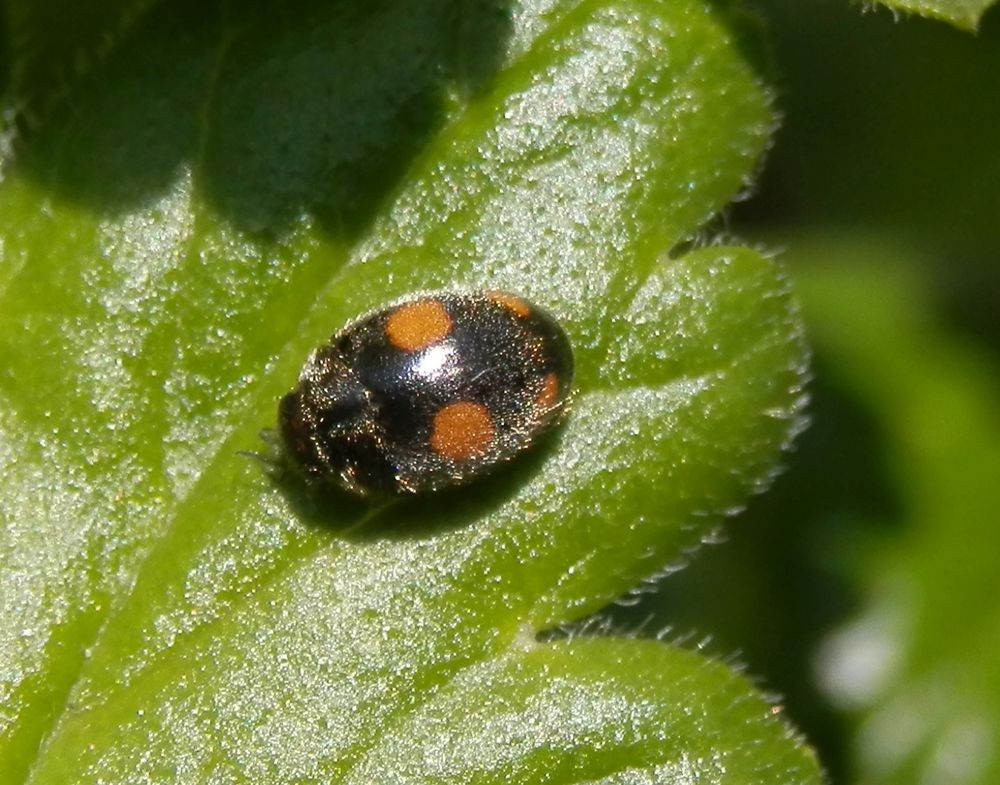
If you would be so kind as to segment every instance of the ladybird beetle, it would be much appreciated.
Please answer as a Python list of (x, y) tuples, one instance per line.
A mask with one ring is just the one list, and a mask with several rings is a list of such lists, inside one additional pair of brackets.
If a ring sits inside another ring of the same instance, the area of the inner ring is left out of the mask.
[(572, 351), (565, 332), (549, 314), (518, 296), (503, 292), (427, 294), (408, 299), (353, 321), (310, 355), (300, 374), (297, 386), (280, 400), (279, 433), (285, 453), (309, 481), (331, 481), (358, 495), (425, 492), (463, 483), (490, 471), (525, 449), (566, 412), (573, 369)]

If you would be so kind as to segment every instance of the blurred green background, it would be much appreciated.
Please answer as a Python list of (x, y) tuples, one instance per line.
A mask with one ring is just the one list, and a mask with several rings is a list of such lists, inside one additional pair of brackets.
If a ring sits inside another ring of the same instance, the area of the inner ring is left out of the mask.
[(755, 0), (769, 34), (783, 123), (755, 194), (729, 211), (727, 231), (780, 253), (797, 283), (815, 352), (810, 425), (773, 488), (724, 529), (725, 547), (706, 547), (684, 568), (612, 614), (618, 628), (657, 631), (743, 665), (763, 686), (783, 696), (787, 712), (814, 744), (835, 783), (1000, 783), (1000, 377), (1000, 8), (987, 12), (977, 36), (938, 23), (833, 1)]

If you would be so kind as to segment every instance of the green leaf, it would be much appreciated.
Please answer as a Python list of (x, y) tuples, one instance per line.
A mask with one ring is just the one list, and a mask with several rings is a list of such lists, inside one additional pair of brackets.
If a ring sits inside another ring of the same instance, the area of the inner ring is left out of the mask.
[(823, 679), (832, 699), (861, 718), (854, 737), (855, 764), (866, 782), (882, 784), (946, 781), (985, 785), (1000, 779), (1000, 752), (994, 742), (1000, 717), (1000, 602), (997, 598), (996, 510), (1000, 504), (1000, 372), (993, 358), (948, 328), (937, 315), (932, 283), (921, 271), (929, 268), (921, 254), (861, 237), (856, 241), (805, 244), (795, 255), (804, 261), (802, 280), (812, 330), (840, 383), (858, 395), (881, 427), (894, 486), (903, 513), (891, 539), (875, 548), (857, 568), (866, 599), (861, 614), (830, 637), (821, 659)]
[(73, 84), (112, 51), (116, 43), (152, 4), (149, 0), (95, 0), (85, 3), (72, 3), (65, 0), (4, 0), (0, 5), (0, 34), (11, 57), (10, 89), (18, 109), (35, 117), (44, 113), (61, 97), (65, 97)]
[[(813, 777), (811, 762), (790, 744), (786, 729), (779, 722), (767, 721), (754, 749), (747, 745), (743, 729), (774, 713), (771, 706), (747, 695), (744, 683), (723, 666), (682, 651), (634, 641), (581, 640), (514, 651), (504, 657), (469, 668), (402, 723), (360, 762), (347, 781), (354, 784), (377, 781), (389, 770), (397, 783), (595, 782), (604, 783), (663, 782), (807, 782)], [(678, 704), (688, 708), (682, 716), (676, 712)]]
[[(484, 710), (503, 698), (506, 667), (524, 671), (521, 712), (545, 709), (524, 652), (541, 651), (554, 675), (595, 679), (616, 656), (636, 665), (605, 687), (625, 703), (642, 694), (660, 706), (636, 732), (652, 750), (655, 725), (680, 728), (650, 767), (684, 759), (709, 780), (718, 760), (731, 760), (746, 783), (773, 769), (788, 782), (816, 782), (816, 764), (739, 679), (656, 644), (628, 656), (630, 642), (536, 646), (534, 634), (592, 612), (678, 556), (766, 481), (799, 422), (804, 351), (797, 311), (773, 262), (743, 248), (678, 251), (747, 181), (772, 129), (768, 98), (726, 16), (711, 3), (629, 1), (525, 4), (502, 14), (493, 4), (398, 2), (362, 9), (349, 5), (204, 10), (202, 3), (154, 8), (30, 144), (0, 191), (0, 566), (3, 636), (0, 640), (0, 769), (29, 782), (339, 781), (370, 764), (401, 771), (388, 742), (475, 674), (500, 681)], [(239, 452), (252, 449), (309, 350), (350, 317), (413, 289), (481, 286), (515, 289), (559, 314), (574, 342), (578, 367), (575, 408), (564, 430), (490, 481), (437, 498), (366, 505), (275, 484)], [(595, 731), (569, 729), (559, 755), (614, 747), (623, 716), (595, 707)], [(724, 701), (694, 678), (690, 696), (643, 677), (656, 664), (705, 674)], [(617, 776), (597, 755), (579, 777)], [(721, 740), (708, 762), (698, 726)], [(525, 778), (541, 781), (545, 771), (525, 763)]]
[(983, 13), (993, 4), (994, 0), (877, 0), (878, 3), (896, 11), (900, 11), (917, 14), (946, 21), (961, 29), (974, 31), (977, 27)]

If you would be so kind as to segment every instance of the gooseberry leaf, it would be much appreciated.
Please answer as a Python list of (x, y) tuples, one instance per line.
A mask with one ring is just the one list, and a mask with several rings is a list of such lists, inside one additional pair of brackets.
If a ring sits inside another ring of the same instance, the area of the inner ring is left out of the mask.
[[(422, 755), (469, 730), (453, 708), (457, 703), (525, 740), (517, 749), (454, 744), (476, 773), (445, 751), (435, 764), (479, 782), (543, 781), (557, 770), (580, 780), (660, 782), (682, 771), (691, 781), (819, 782), (814, 758), (749, 684), (726, 669), (664, 644), (606, 640), (541, 643), (537, 634), (593, 612), (686, 552), (767, 480), (800, 422), (805, 346), (788, 286), (772, 261), (746, 248), (689, 246), (707, 221), (746, 184), (774, 124), (766, 89), (747, 58), (751, 42), (718, 5), (701, 0), (483, 4), (398, 2), (371, 6), (220, 7), (214, 16), (195, 4), (151, 8), (22, 150), (0, 190), (0, 479), (2, 636), (0, 640), (0, 767), (22, 782), (300, 782), (421, 776)], [(410, 291), (445, 287), (514, 289), (558, 314), (575, 344), (577, 394), (566, 427), (486, 482), (430, 498), (361, 502), (273, 480), (248, 457), (308, 352), (347, 319)], [(584, 712), (557, 735), (537, 723), (569, 706)]]
[(9, 85), (2, 85), (8, 88), (10, 99), (30, 123), (39, 122), (55, 103), (69, 94), (74, 83), (112, 51), (117, 43), (150, 6), (149, 0), (93, 0), (87, 3), (70, 3), (65, 0), (4, 0), (0, 5), (0, 54), (7, 50), (10, 55)]
[(911, 13), (948, 22), (958, 28), (971, 31), (976, 29), (983, 14), (993, 4), (994, 0), (876, 0), (879, 4), (896, 11)]

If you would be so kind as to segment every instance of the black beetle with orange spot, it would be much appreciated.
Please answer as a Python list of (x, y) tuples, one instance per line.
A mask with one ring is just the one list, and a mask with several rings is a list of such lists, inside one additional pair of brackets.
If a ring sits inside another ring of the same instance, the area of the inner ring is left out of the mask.
[(284, 450), (309, 480), (332, 481), (359, 495), (426, 492), (460, 484), (490, 471), (528, 447), (566, 412), (573, 369), (572, 353), (566, 334), (550, 315), (518, 296), (502, 292), (427, 294), (367, 315), (343, 329), (310, 356), (300, 374), (297, 387), (280, 400), (279, 428)]

